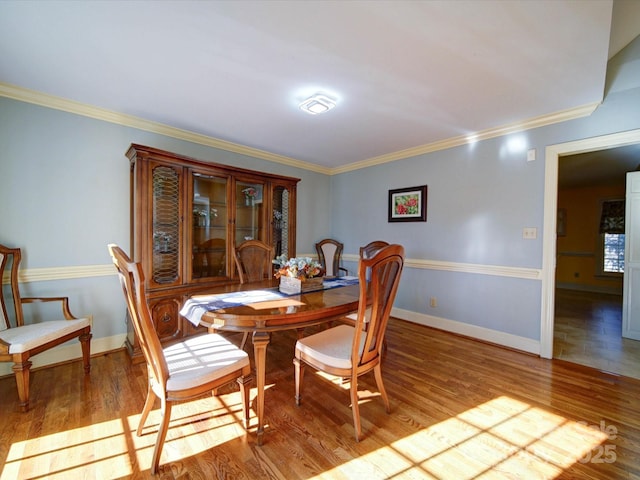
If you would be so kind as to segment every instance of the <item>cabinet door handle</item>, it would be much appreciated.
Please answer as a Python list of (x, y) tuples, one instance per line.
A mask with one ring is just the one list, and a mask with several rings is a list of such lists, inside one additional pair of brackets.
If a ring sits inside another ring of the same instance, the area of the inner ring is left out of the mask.
[(161, 320), (161, 322), (167, 323), (171, 321), (171, 316), (169, 314), (165, 313)]

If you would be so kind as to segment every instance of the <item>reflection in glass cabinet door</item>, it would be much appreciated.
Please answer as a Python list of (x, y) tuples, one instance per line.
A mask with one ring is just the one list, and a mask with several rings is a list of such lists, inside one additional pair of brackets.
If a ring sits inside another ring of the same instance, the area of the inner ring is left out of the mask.
[(275, 256), (285, 255), (289, 259), (288, 245), (289, 225), (289, 193), (287, 189), (281, 186), (275, 186), (273, 193), (273, 209), (271, 222), (272, 224), (272, 234)]
[(169, 284), (176, 281), (179, 277), (179, 211), (180, 179), (176, 169), (168, 166), (161, 165), (153, 167), (152, 176), (152, 190), (153, 200), (152, 223), (152, 280), (158, 284)]
[(264, 202), (263, 194), (265, 185), (257, 183), (249, 183), (238, 181), (236, 184), (236, 203), (235, 242), (236, 246), (245, 241), (250, 240), (265, 240), (262, 223), (262, 213)]
[(192, 253), (192, 279), (227, 276), (226, 267), (227, 217), (228, 219), (226, 198), (227, 178), (211, 176), (193, 173), (193, 180), (192, 217), (191, 221), (192, 241), (191, 249)]

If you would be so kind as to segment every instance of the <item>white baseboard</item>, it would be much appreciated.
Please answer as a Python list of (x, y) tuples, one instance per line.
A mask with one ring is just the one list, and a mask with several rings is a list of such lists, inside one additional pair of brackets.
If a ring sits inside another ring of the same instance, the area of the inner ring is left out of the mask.
[(535, 340), (460, 322), (397, 308), (392, 308), (392, 316), (415, 323), (462, 335), (474, 338), (499, 345), (538, 355), (540, 354), (540, 342)]
[[(58, 346), (32, 357), (32, 369), (45, 366), (78, 359), (82, 358), (80, 343), (76, 341), (72, 343)], [(91, 340), (91, 355), (98, 354), (123, 348), (126, 337), (126, 333)], [(12, 367), (13, 363), (2, 363), (0, 366), (0, 377), (8, 375), (13, 375)]]
[[(527, 338), (447, 319), (401, 309), (395, 308), (392, 311), (392, 316), (415, 323), (470, 337), (526, 352), (538, 355), (540, 351), (540, 342)], [(80, 359), (82, 356), (79, 341), (70, 344), (57, 347), (42, 353), (32, 358), (32, 369), (67, 361)], [(123, 348), (126, 337), (125, 333), (91, 340), (91, 354), (94, 355)], [(2, 363), (0, 367), (0, 377), (13, 374), (10, 363)]]
[(567, 283), (560, 283), (560, 282), (555, 285), (556, 289), (563, 289), (570, 290), (587, 292), (592, 293), (601, 293), (622, 296), (623, 294), (622, 285), (616, 286), (596, 286), (583, 284)]

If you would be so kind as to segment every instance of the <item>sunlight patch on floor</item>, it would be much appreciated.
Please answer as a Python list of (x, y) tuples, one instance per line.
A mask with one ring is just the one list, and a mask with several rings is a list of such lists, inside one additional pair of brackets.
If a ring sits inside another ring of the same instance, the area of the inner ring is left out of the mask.
[(64, 431), (15, 443), (11, 445), (0, 479), (4, 480), (20, 478), (84, 478), (89, 470), (95, 474), (95, 478), (113, 478), (106, 472), (113, 472), (113, 475), (127, 475), (131, 474), (128, 444), (131, 440), (132, 428), (128, 423), (128, 419), (117, 419), (76, 429), (70, 432)]
[[(6, 461), (0, 474), (0, 480), (14, 480), (20, 478), (41, 478), (67, 480), (71, 478), (114, 479), (130, 476), (133, 472), (132, 465), (138, 465), (137, 470), (149, 472), (161, 411), (157, 408), (151, 412), (140, 437), (136, 435), (140, 414), (98, 423), (68, 431), (63, 431), (14, 443), (10, 446)], [(186, 450), (192, 456), (214, 447), (222, 439), (226, 440), (247, 435), (242, 425), (241, 406), (236, 403), (226, 404), (223, 397), (218, 397), (219, 402), (212, 408), (211, 397), (205, 398), (174, 406), (169, 429), (161, 458), (161, 464), (178, 461), (184, 457), (184, 441), (190, 445)]]
[(519, 478), (526, 478), (553, 479), (609, 438), (606, 433), (590, 427), (506, 396), (502, 396), (393, 442), (390, 446), (378, 449), (313, 478), (318, 479), (330, 478), (343, 470), (350, 472), (358, 471), (367, 479), (416, 478), (441, 478), (472, 479), (488, 478), (497, 474)]
[[(320, 474), (314, 479), (337, 478), (396, 479), (405, 478), (434, 478), (479, 479), (500, 476), (525, 478), (554, 479), (610, 438), (606, 432), (505, 396), (501, 396), (411, 434)], [(148, 472), (160, 417), (156, 408), (151, 413), (141, 437), (135, 435), (140, 415), (134, 415), (14, 443), (10, 447), (0, 479), (35, 478), (67, 479), (74, 478), (114, 479), (131, 476), (134, 471)], [(218, 396), (219, 402), (212, 406), (210, 397), (175, 406), (161, 463), (178, 462), (188, 456), (197, 455), (223, 442), (246, 436), (241, 420), (241, 409), (234, 395), (228, 399)], [(367, 432), (363, 431), (362, 447), (367, 445)]]

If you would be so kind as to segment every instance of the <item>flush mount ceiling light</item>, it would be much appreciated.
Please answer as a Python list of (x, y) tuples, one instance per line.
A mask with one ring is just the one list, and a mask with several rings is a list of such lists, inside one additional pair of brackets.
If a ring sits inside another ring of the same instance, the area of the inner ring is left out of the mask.
[(299, 105), (300, 109), (310, 114), (314, 115), (324, 113), (335, 107), (336, 104), (335, 101), (325, 95), (321, 94), (314, 94)]

